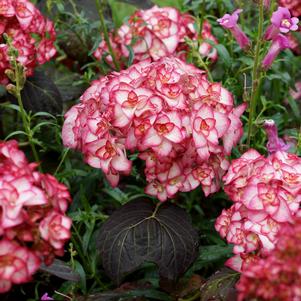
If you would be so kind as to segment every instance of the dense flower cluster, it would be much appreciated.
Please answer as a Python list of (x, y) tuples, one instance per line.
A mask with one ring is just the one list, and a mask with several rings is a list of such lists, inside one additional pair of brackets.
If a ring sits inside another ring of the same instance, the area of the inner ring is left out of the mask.
[(279, 4), (280, 5), (289, 9), (293, 16), (297, 17), (301, 16), (301, 4), (300, 0), (278, 0)]
[(139, 151), (139, 157), (146, 162), (145, 172), (148, 184), (145, 190), (149, 194), (155, 196), (162, 201), (172, 197), (179, 191), (190, 191), (201, 185), (206, 195), (217, 191), (220, 187), (219, 180), (228, 168), (228, 161), (224, 158), (231, 153), (232, 147), (236, 145), (243, 133), (242, 124), (239, 118), (245, 109), (245, 103), (234, 109), (232, 95), (218, 83), (209, 83), (204, 72), (176, 58), (165, 58), (153, 63), (146, 61), (138, 63), (119, 73), (115, 72), (94, 82), (81, 98), (81, 103), (74, 106), (66, 113), (63, 129), (63, 139), (65, 146), (81, 150), (87, 163), (96, 168), (101, 168), (113, 187), (118, 184), (120, 174), (130, 174), (132, 162), (126, 158), (126, 150)]
[(294, 223), (287, 223), (283, 225), (279, 231), (278, 236), (279, 238), (274, 250), (272, 250), (268, 256), (257, 261), (247, 266), (242, 275), (236, 287), (237, 287), (239, 293), (238, 297), (238, 301), (249, 300), (253, 299), (260, 300), (273, 300), (284, 301), (301, 300), (301, 243), (301, 218), (295, 218)]
[[(128, 47), (131, 46), (134, 54), (134, 63), (149, 58), (155, 61), (163, 57), (174, 55), (179, 57), (185, 59), (187, 53), (188, 47), (185, 42), (184, 38), (187, 37), (196, 41), (199, 36), (194, 26), (194, 18), (188, 14), (181, 14), (177, 9), (170, 7), (160, 8), (155, 6), (147, 10), (138, 10), (131, 16), (127, 24), (121, 26), (116, 35), (110, 34), (111, 45), (119, 61), (121, 57), (129, 57), (130, 53)], [(217, 58), (217, 51), (208, 42), (202, 41), (199, 47), (199, 51), (202, 56), (208, 58), (214, 62)], [(103, 40), (94, 54), (96, 58), (101, 59), (103, 56), (109, 64), (112, 64), (112, 58), (109, 53), (108, 48), (105, 41)], [(211, 33), (211, 25), (205, 20), (200, 37), (202, 40), (210, 40), (217, 44), (216, 38)]]
[(224, 189), (228, 196), (236, 203), (229, 209), (225, 209), (217, 220), (215, 227), (222, 237), (227, 239), (228, 242), (234, 244), (233, 251), (236, 255), (227, 262), (227, 265), (236, 270), (245, 269), (241, 265), (252, 259), (253, 255), (248, 253), (256, 252), (261, 255), (267, 253), (274, 248), (276, 242), (279, 237), (278, 233), (282, 223), (291, 222), (294, 216), (298, 213), (301, 200), (301, 159), (295, 155), (282, 151), (277, 151), (266, 158), (260, 155), (257, 151), (250, 149), (239, 158), (233, 161), (230, 166), (228, 172), (223, 179), (225, 184)]
[(3, 38), (4, 33), (13, 39), (13, 46), (18, 50), (18, 56), (17, 60), (26, 67), (26, 73), (28, 76), (33, 74), (33, 70), (37, 64), (43, 64), (55, 55), (56, 51), (54, 47), (55, 33), (53, 23), (49, 20), (44, 18), (38, 9), (28, 0), (0, 0), (0, 58), (0, 84), (8, 84), (8, 79), (5, 74), (5, 70), (10, 68), (10, 65), (8, 53), (8, 47)]
[(64, 244), (70, 237), (71, 219), (64, 215), (70, 201), (70, 196), (66, 187), (58, 182), (53, 176), (36, 171), (37, 163), (28, 163), (23, 152), (18, 149), (18, 145), (16, 141), (10, 141), (8, 142), (0, 142), (0, 293), (9, 290), (14, 283), (21, 283), (29, 281), (32, 275), (39, 267), (42, 260), (47, 264), (50, 264), (56, 255), (62, 256)]

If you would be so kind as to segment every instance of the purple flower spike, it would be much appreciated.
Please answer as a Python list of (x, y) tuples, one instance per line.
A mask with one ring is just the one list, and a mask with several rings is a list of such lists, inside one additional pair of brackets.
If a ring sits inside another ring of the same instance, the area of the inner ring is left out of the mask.
[(275, 59), (281, 51), (287, 48), (290, 48), (290, 44), (288, 38), (281, 34), (278, 34), (273, 40), (270, 48), (268, 52), (262, 62), (262, 67), (267, 70), (268, 69), (269, 69)]
[(288, 9), (283, 7), (278, 7), (277, 11), (275, 11), (272, 15), (271, 22), (272, 24), (268, 27), (264, 37), (266, 38), (264, 39), (270, 40), (274, 39), (279, 33), (287, 33), (290, 31), (295, 31), (298, 29), (298, 25), (297, 25), (299, 21), (297, 17), (291, 17), (291, 15)]
[(275, 120), (265, 120), (264, 125), (264, 127), (266, 131), (268, 139), (267, 147), (268, 151), (270, 154), (274, 153), (278, 151), (287, 151), (290, 147), (290, 145), (286, 144), (282, 139), (278, 137), (278, 132), (277, 127), (274, 121)]
[(233, 15), (227, 14), (226, 14), (221, 18), (216, 21), (220, 24), (220, 25), (226, 29), (229, 29), (242, 49), (248, 48), (250, 44), (250, 42), (247, 36), (246, 35), (237, 24), (238, 18), (239, 18), (239, 14), (244, 10), (241, 9), (237, 9), (231, 14)]
[(41, 297), (41, 301), (54, 300), (53, 298), (49, 297), (48, 293), (46, 293)]

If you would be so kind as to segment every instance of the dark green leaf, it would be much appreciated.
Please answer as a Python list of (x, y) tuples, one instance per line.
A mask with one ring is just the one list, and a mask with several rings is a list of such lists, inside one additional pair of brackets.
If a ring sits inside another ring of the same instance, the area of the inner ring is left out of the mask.
[(27, 111), (38, 112), (47, 112), (53, 114), (60, 114), (62, 111), (62, 98), (60, 93), (53, 81), (41, 71), (35, 71), (34, 76), (28, 78), (23, 89), (21, 94), (24, 107)]
[(200, 296), (201, 296), (200, 301), (219, 300), (217, 301), (236, 300), (236, 295), (235, 284), (239, 277), (239, 273), (233, 271), (229, 269), (225, 268), (211, 276), (201, 288), (200, 291), (201, 291)]
[(79, 274), (72, 270), (72, 269), (68, 264), (63, 261), (56, 259), (55, 259), (53, 263), (49, 266), (47, 266), (43, 263), (41, 264), (40, 269), (42, 271), (47, 272), (58, 277), (63, 279), (66, 280), (77, 282), (80, 281), (81, 278)]
[(229, 245), (212, 245), (208, 246), (202, 246), (199, 255), (197, 259), (194, 263), (191, 269), (194, 271), (196, 271), (202, 268), (207, 266), (211, 263), (229, 258), (232, 254), (232, 252), (233, 246)]
[(216, 48), (217, 51), (219, 56), (222, 60), (225, 65), (227, 66), (231, 66), (232, 62), (231, 56), (230, 55), (228, 51), (225, 47), (224, 45), (220, 44), (216, 44), (211, 40), (206, 40), (208, 39), (204, 40), (212, 46), (212, 47)]
[(184, 210), (170, 203), (163, 204), (156, 210), (152, 202), (148, 200), (136, 200), (128, 203), (116, 211), (104, 224), (101, 229), (98, 241), (104, 269), (108, 275), (115, 283), (119, 284), (124, 276), (140, 267), (145, 262), (154, 262), (158, 267), (160, 276), (170, 280), (176, 280), (178, 276), (184, 273), (195, 259), (197, 255), (198, 237), (197, 233), (192, 226), (188, 215)]

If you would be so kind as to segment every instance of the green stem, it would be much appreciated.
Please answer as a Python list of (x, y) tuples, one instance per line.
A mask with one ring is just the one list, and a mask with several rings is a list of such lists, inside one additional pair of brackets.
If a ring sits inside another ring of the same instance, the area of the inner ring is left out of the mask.
[(65, 160), (68, 153), (70, 149), (65, 149), (64, 151), (61, 159), (58, 166), (57, 167), (54, 173), (54, 176), (56, 176), (56, 175), (60, 169), (62, 165)]
[(103, 32), (104, 38), (108, 46), (109, 51), (116, 69), (118, 72), (120, 69), (120, 65), (116, 58), (116, 56), (112, 47), (109, 36), (107, 28), (105, 23), (102, 6), (101, 5), (99, 1), (100, 0), (95, 0), (96, 5), (98, 12), (100, 20), (102, 32)]
[[(39, 156), (34, 144), (32, 141), (32, 132), (30, 128), (30, 123), (27, 118), (27, 114), (24, 108), (22, 100), (21, 93), (22, 88), (20, 82), (21, 75), (19, 71), (19, 67), (16, 60), (14, 59), (15, 74), (16, 80), (16, 95), (19, 107), (20, 107), (20, 112), (23, 124), (24, 129), (28, 137), (28, 140), (31, 147), (34, 159), (36, 162), (40, 162)], [(40, 163), (38, 167), (41, 172), (42, 168)]]
[(249, 113), (248, 128), (247, 143), (248, 147), (250, 147), (251, 137), (252, 136), (253, 122), (254, 117), (256, 114), (256, 109), (258, 97), (258, 89), (260, 80), (261, 72), (259, 64), (260, 62), (260, 51), (262, 40), (263, 27), (264, 17), (264, 6), (263, 4), (264, 0), (260, 0), (259, 9), (259, 14), (258, 33), (255, 51), (254, 63), (253, 67), (252, 76), (252, 88), (250, 100), (250, 108)]

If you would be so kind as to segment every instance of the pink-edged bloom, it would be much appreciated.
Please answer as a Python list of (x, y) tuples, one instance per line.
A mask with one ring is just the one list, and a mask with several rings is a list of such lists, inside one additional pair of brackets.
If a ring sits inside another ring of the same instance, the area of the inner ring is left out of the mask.
[[(12, 38), (12, 44), (17, 49), (18, 53), (17, 61), (22, 64), (25, 68), (27, 76), (31, 76), (33, 73), (36, 66), (50, 60), (56, 53), (56, 50), (54, 46), (55, 36), (54, 26), (52, 22), (43, 17), (40, 11), (28, 0), (17, 0), (13, 1), (9, 0), (0, 0), (0, 31), (1, 35), (5, 33)], [(10, 68), (10, 62), (7, 48), (5, 44), (1, 44), (0, 83), (6, 85), (9, 81), (8, 77), (5, 74), (5, 70)]]
[(8, 292), (11, 288), (12, 284), (18, 284), (22, 283), (27, 282), (31, 279), (32, 274), (36, 272), (40, 265), (40, 260), (38, 256), (33, 252), (24, 247), (22, 247), (16, 243), (6, 239), (1, 239), (0, 242), (0, 293)]
[(273, 153), (279, 151), (287, 151), (290, 147), (290, 145), (286, 144), (282, 139), (278, 137), (278, 130), (276, 125), (274, 121), (272, 120), (265, 120), (264, 124), (265, 132), (266, 130), (268, 140), (267, 147), (269, 153)]
[(24, 283), (30, 280), (32, 275), (39, 268), (41, 260), (47, 264), (51, 264), (55, 256), (63, 255), (64, 242), (70, 237), (70, 228), (71, 220), (64, 215), (71, 200), (70, 195), (66, 186), (60, 183), (52, 176), (48, 174), (42, 174), (36, 170), (38, 164), (28, 162), (23, 152), (19, 150), (17, 141), (13, 141), (0, 142), (0, 210), (1, 214), (0, 221), (0, 293), (10, 290), (12, 284)]
[(250, 42), (248, 37), (246, 35), (241, 29), (238, 25), (237, 23), (239, 16), (239, 14), (244, 10), (240, 9), (236, 9), (230, 16), (230, 14), (226, 14), (221, 18), (216, 21), (223, 27), (231, 32), (242, 49), (246, 49), (250, 46)]
[(290, 31), (294, 31), (298, 30), (298, 25), (297, 25), (299, 21), (297, 17), (291, 17), (291, 13), (290, 12), (287, 8), (283, 7), (278, 7), (277, 11), (275, 11), (272, 15), (271, 20), (271, 24), (267, 29), (266, 33), (265, 34), (265, 39), (270, 40), (274, 40), (272, 39), (276, 38), (279, 33), (283, 33), (284, 34), (289, 32)]
[(290, 223), (293, 221), (294, 217), (300, 215), (301, 192), (300, 188), (301, 182), (301, 160), (298, 156), (283, 151), (279, 151), (272, 153), (266, 158), (260, 155), (257, 151), (250, 149), (239, 158), (232, 161), (227, 173), (223, 178), (224, 182), (224, 190), (235, 203), (228, 209), (224, 209), (216, 221), (215, 227), (222, 237), (230, 243), (234, 244), (233, 253), (239, 255), (230, 259), (229, 265), (237, 270), (241, 265), (242, 261), (241, 259), (251, 253), (263, 255), (268, 254), (274, 249), (279, 237), (279, 232), (283, 224)]
[(267, 254), (244, 266), (241, 277), (236, 286), (238, 293), (238, 300), (240, 301), (252, 299), (265, 300), (271, 301), (276, 300), (288, 301), (293, 300), (299, 300), (301, 295), (300, 267), (301, 261), (300, 237), (301, 231), (301, 222), (300, 218), (295, 218), (293, 223), (284, 223), (278, 233), (278, 240), (273, 250)]
[(281, 34), (278, 34), (273, 40), (268, 52), (264, 58), (262, 62), (262, 67), (265, 69), (269, 69), (274, 61), (275, 59), (281, 51), (285, 49), (290, 48), (290, 43), (287, 37)]
[[(181, 58), (184, 62), (190, 49), (185, 41), (186, 37), (196, 42), (200, 36), (204, 42), (200, 43), (199, 52), (203, 57), (207, 58), (211, 61), (217, 61), (217, 50), (204, 40), (210, 40), (217, 45), (218, 41), (211, 33), (211, 26), (207, 20), (204, 21), (202, 31), (199, 35), (194, 26), (195, 21), (193, 17), (186, 13), (181, 13), (176, 9), (172, 7), (162, 7), (155, 6), (146, 10), (138, 10), (130, 17), (127, 23), (122, 25), (115, 33), (110, 33), (110, 39), (112, 47), (118, 59), (122, 57), (130, 57), (129, 46), (134, 54), (134, 63), (149, 59), (156, 61), (167, 56), (175, 56)], [(112, 59), (108, 51), (108, 46), (103, 39), (94, 53), (94, 56), (98, 59), (104, 59), (108, 64), (113, 65)], [(121, 60), (122, 67), (124, 65)]]
[(46, 216), (40, 224), (39, 229), (42, 238), (49, 242), (53, 248), (57, 249), (61, 249), (67, 240), (69, 240), (70, 236), (70, 230), (72, 222), (70, 218), (52, 211), (51, 213)]
[(174, 197), (178, 191), (190, 191), (201, 185), (206, 196), (220, 190), (220, 181), (229, 166), (226, 156), (230, 154), (232, 149), (238, 142), (242, 135), (242, 124), (239, 119), (246, 107), (245, 104), (235, 108), (232, 94), (222, 87), (220, 83), (210, 83), (203, 71), (176, 58), (170, 57), (153, 62), (149, 60), (135, 64), (126, 70), (115, 72), (94, 82), (81, 98), (81, 103), (74, 106), (66, 113), (62, 134), (64, 144), (68, 147), (80, 150), (84, 155), (85, 161), (93, 167), (101, 169), (109, 182), (114, 188), (118, 183), (121, 175), (129, 175), (133, 163), (127, 157), (127, 151), (133, 152), (138, 151), (140, 158), (145, 161), (145, 168), (144, 172), (148, 183), (145, 189), (146, 193), (156, 197), (161, 201)]

